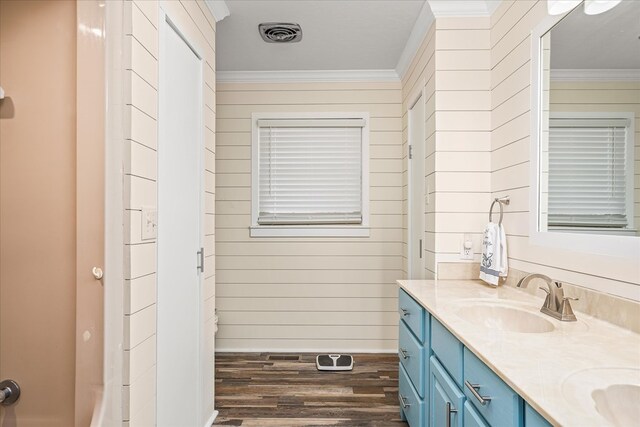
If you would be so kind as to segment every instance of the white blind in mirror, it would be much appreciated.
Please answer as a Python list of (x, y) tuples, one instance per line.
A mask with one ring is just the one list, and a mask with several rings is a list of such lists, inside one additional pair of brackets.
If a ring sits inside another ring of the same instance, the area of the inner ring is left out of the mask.
[(549, 208), (548, 225), (558, 227), (592, 227), (625, 228), (628, 223), (627, 217), (626, 182), (626, 119), (611, 119), (551, 118), (550, 122), (549, 139), (549, 193), (548, 198)]
[(266, 225), (291, 224), (362, 224), (362, 126), (365, 121), (348, 119), (341, 123), (334, 119), (329, 127), (327, 122), (314, 123), (308, 120), (305, 127), (292, 119), (290, 127), (284, 120), (259, 121), (259, 201), (258, 224)]

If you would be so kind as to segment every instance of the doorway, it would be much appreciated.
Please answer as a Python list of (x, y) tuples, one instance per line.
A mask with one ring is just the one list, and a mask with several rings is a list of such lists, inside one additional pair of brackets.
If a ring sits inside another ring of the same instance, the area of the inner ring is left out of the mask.
[(203, 202), (201, 197), (203, 185), (202, 88), (202, 58), (171, 20), (166, 16), (161, 22), (160, 71), (160, 124), (158, 156), (157, 321), (157, 426), (202, 425), (201, 412), (203, 390), (201, 346), (202, 338), (202, 288), (204, 255), (202, 251), (202, 222)]
[(408, 173), (409, 177), (408, 188), (409, 201), (408, 212), (408, 260), (408, 279), (424, 279), (426, 275), (425, 266), (425, 140), (425, 111), (424, 96), (421, 91), (415, 98), (408, 111), (408, 138), (409, 148)]

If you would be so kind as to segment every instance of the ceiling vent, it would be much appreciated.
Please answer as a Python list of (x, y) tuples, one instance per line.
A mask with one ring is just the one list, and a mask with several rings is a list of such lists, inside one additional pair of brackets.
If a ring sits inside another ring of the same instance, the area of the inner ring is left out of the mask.
[(299, 42), (302, 38), (302, 31), (300, 25), (295, 23), (263, 23), (259, 25), (259, 32), (264, 41), (271, 43), (286, 43)]

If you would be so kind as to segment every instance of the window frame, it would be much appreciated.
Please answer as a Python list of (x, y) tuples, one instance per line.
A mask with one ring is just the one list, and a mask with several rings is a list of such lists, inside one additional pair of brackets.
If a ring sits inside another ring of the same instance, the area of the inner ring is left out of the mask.
[[(369, 194), (370, 184), (369, 161), (370, 126), (369, 113), (363, 112), (309, 112), (307, 113), (252, 113), (251, 120), (252, 135), (251, 158), (251, 214), (250, 237), (370, 237), (369, 213), (370, 205)], [(258, 224), (259, 206), (259, 175), (260, 153), (260, 129), (258, 125), (258, 120), (271, 120), (301, 119), (361, 119), (365, 121), (362, 130), (361, 164), (362, 182), (361, 194), (362, 204), (362, 222), (358, 224), (326, 224), (272, 225)]]

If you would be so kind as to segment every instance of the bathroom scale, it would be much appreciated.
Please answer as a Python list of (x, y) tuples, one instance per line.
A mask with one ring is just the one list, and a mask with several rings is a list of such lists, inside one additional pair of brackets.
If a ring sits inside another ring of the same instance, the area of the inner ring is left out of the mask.
[(318, 370), (323, 371), (347, 371), (353, 369), (353, 358), (351, 355), (331, 354), (321, 354), (316, 357), (316, 365)]

